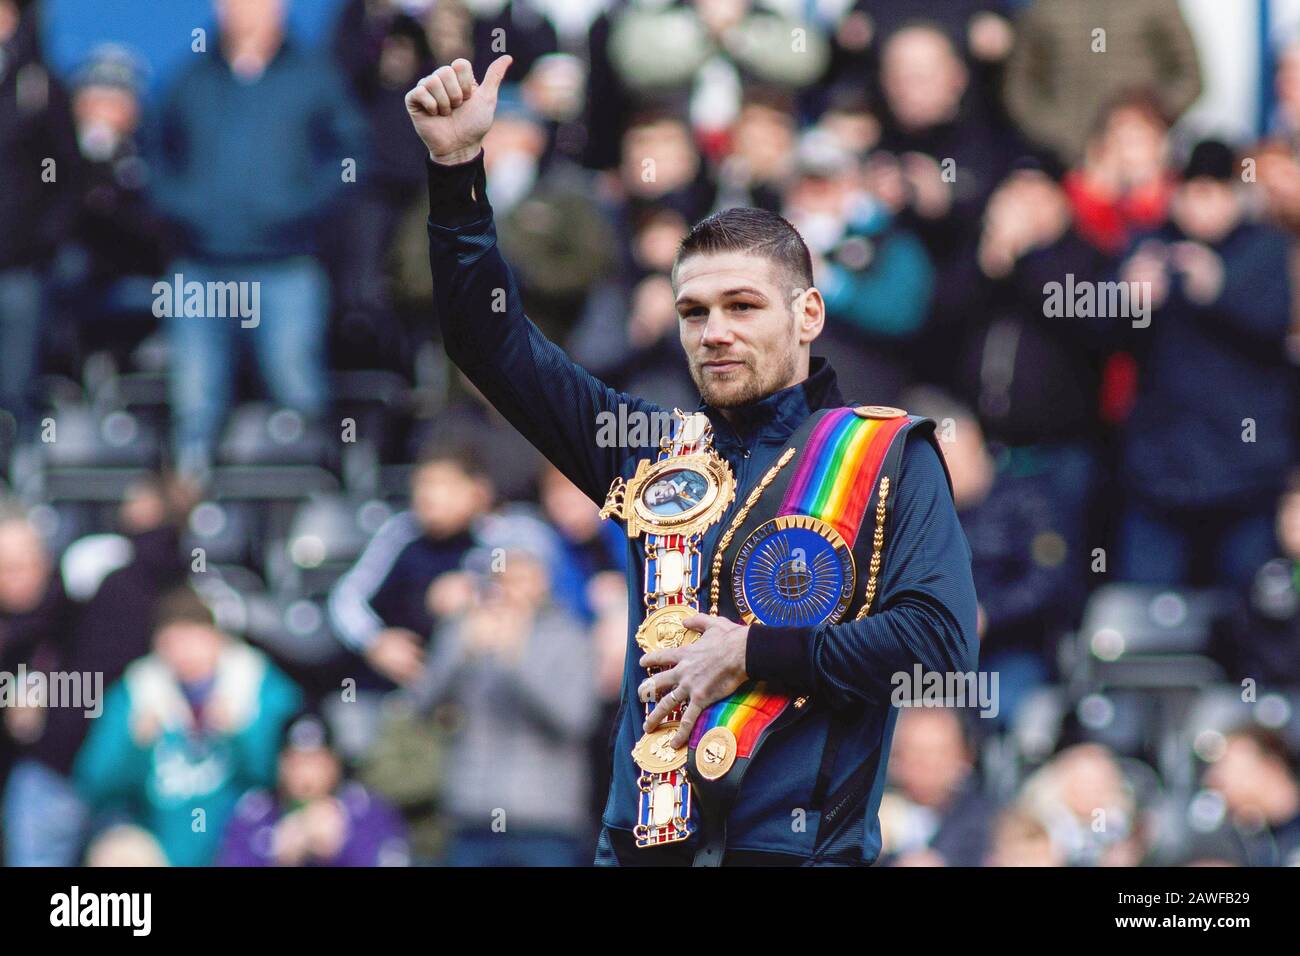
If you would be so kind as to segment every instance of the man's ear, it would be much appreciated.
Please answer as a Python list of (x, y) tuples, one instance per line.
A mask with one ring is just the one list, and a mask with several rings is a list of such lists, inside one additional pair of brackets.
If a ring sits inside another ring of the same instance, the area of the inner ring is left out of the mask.
[(820, 291), (815, 287), (811, 287), (803, 292), (795, 304), (799, 336), (798, 340), (801, 345), (810, 343), (820, 335), (825, 323), (825, 303)]

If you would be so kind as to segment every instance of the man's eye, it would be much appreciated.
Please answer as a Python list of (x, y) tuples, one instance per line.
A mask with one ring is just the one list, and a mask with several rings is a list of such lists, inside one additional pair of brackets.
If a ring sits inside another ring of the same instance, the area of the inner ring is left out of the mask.
[(692, 308), (681, 313), (683, 319), (699, 318), (707, 314), (706, 310), (702, 308)]
[(753, 308), (752, 304), (745, 302), (738, 302), (733, 304), (733, 308), (736, 310), (745, 311)]

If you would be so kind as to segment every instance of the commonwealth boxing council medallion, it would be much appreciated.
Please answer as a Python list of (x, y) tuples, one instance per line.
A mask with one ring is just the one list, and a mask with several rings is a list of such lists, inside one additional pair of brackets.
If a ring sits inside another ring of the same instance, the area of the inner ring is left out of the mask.
[(769, 520), (755, 529), (739, 548), (733, 570), (733, 596), (737, 609), (746, 623), (760, 623), (772, 626), (810, 626), (837, 621), (851, 604), (855, 583), (855, 570), (852, 552), (840, 534), (825, 521), (805, 515), (784, 515)]

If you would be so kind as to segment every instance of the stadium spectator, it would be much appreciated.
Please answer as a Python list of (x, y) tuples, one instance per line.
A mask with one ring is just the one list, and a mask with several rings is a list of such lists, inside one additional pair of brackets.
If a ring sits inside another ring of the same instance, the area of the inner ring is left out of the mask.
[(699, 396), (680, 357), (679, 329), (670, 275), (675, 250), (688, 231), (683, 215), (675, 209), (657, 209), (648, 206), (636, 215), (622, 268), (591, 288), (582, 318), (565, 343), (570, 354), (615, 388), (652, 399), (665, 408), (694, 408)]
[(103, 709), (75, 762), (74, 777), (83, 796), (101, 815), (119, 815), (146, 828), (158, 841), (171, 865), (210, 865), (218, 851), (221, 835), (241, 794), (251, 787), (269, 785), (274, 781), (276, 752), (283, 723), (301, 706), (300, 691), (263, 653), (217, 629), (207, 606), (188, 588), (169, 593), (157, 610), (152, 652), (132, 663), (107, 694)]
[[(149, 653), (152, 614), (162, 595), (182, 582), (187, 568), (179, 549), (179, 524), (189, 507), (176, 486), (152, 480), (133, 486), (118, 512), (130, 555), (125, 564), (108, 571), (84, 605), (69, 606), (58, 631), (50, 633), (39, 655), (45, 658), (44, 669), (75, 675), (95, 675), (101, 690), (116, 681), (132, 661)], [(3, 794), (7, 865), (73, 866), (78, 857), (88, 814), (71, 781), (74, 760), (91, 726), (86, 708), (62, 705), (9, 713), (19, 758)]]
[(351, 77), (353, 90), (366, 122), (369, 163), (358, 174), (358, 189), (341, 213), (341, 227), (328, 245), (328, 259), (338, 300), (335, 362), (364, 368), (391, 363), (393, 356), (404, 354), (406, 334), (397, 321), (385, 267), (403, 217), (410, 211), (424, 182), (424, 153), (413, 138), (403, 101), (406, 90), (435, 67), (426, 32), (420, 22), (386, 5), (355, 3), (347, 5), (336, 30), (335, 50)]
[[(0, 778), (8, 777), (4, 790), (5, 861), (7, 865), (66, 865), (77, 857), (81, 810), (76, 794), (61, 775), (38, 762), (26, 758), (25, 750), (39, 740), (46, 724), (41, 700), (24, 695), (17, 706), (0, 708)], [(56, 664), (58, 650), (74, 620), (75, 608), (46, 544), (21, 507), (12, 503), (0, 503), (0, 671), (16, 677), (22, 665), (29, 675), (47, 672)], [(11, 771), (7, 765), (17, 756)]]
[(427, 670), (411, 693), (424, 709), (454, 704), (460, 718), (446, 758), (445, 807), (455, 826), (446, 864), (456, 866), (577, 866), (588, 831), (588, 737), (596, 716), (591, 641), (578, 619), (552, 602), (550, 570), (556, 560), (554, 536), (543, 523), (519, 515), (497, 519), (481, 546), (466, 559), (475, 584), (475, 598), (463, 613), (445, 622), (437, 635)]
[(996, 820), (990, 839), (991, 847), (984, 865), (995, 867), (1060, 867), (1066, 865), (1062, 851), (1053, 840), (1046, 826), (1034, 816), (1020, 808), (1013, 806), (1004, 811)]
[(717, 164), (717, 176), (720, 186), (718, 205), (723, 206), (752, 206), (779, 212), (783, 194), (794, 171), (793, 164), (798, 133), (794, 102), (788, 95), (760, 88), (747, 93), (730, 132), (730, 148)]
[(1275, 528), (1279, 552), (1256, 572), (1249, 593), (1248, 614), (1235, 648), (1233, 675), (1241, 679), (1252, 677), (1259, 683), (1268, 686), (1300, 686), (1300, 472), (1295, 472), (1279, 501)]
[(494, 488), (478, 455), (466, 447), (434, 446), (429, 448), (411, 477), (410, 507), (383, 524), (356, 564), (332, 589), (328, 604), (332, 626), (346, 645), (363, 655), (376, 672), (392, 684), (407, 685), (423, 672), (426, 647), (441, 616), (439, 605), (458, 606), (465, 582), (460, 570), (464, 558), (476, 542), (475, 524), (493, 504)]
[(939, 425), (940, 445), (952, 484), (955, 505), (972, 554), (972, 570), (979, 602), (980, 668), (998, 674), (998, 720), (1005, 725), (1013, 721), (1025, 696), (1052, 677), (1055, 638), (1069, 626), (1060, 606), (1071, 591), (1071, 564), (1052, 489), (1043, 476), (1000, 474), (977, 420), (967, 411), (931, 390), (918, 390), (908, 395), (907, 403), (913, 413), (935, 418)]
[(150, 289), (163, 268), (167, 226), (148, 198), (149, 169), (138, 139), (143, 117), (142, 93), (145, 67), (132, 52), (114, 43), (99, 46), (74, 75), (72, 106), (83, 164), (79, 180), (81, 203), (75, 227), (61, 251), (60, 296), (73, 313), (74, 354), (82, 355), (104, 347), (124, 356), (132, 343), (121, 320), (129, 315), (144, 316), (152, 324)]
[(1062, 182), (1070, 203), (1078, 233), (1109, 256), (1124, 253), (1134, 233), (1160, 228), (1166, 220), (1174, 186), (1174, 176), (1168, 166), (1168, 121), (1153, 95), (1140, 91), (1123, 94), (1101, 109), (1087, 141), (1082, 161), (1064, 176)]
[[(159, 122), (154, 199), (182, 232), (179, 255), (168, 271), (205, 288), (232, 288), (228, 283), (257, 283), (233, 287), (257, 291), (255, 314), (211, 315), (206, 310), (164, 308), (170, 355), (178, 468), (202, 480), (206, 476), (235, 383), (236, 360), (243, 342), (251, 343), (273, 400), (319, 423), (328, 405), (325, 347), (329, 300), (328, 280), (316, 256), (319, 250), (319, 229), (346, 186), (350, 162), (364, 172), (362, 121), (339, 74), (329, 63), (296, 48), (284, 35), (284, 0), (216, 0), (221, 49), (200, 57), (179, 77), (167, 96)], [(163, 294), (168, 303), (181, 293), (171, 289)]]
[(1275, 554), (1274, 505), (1295, 456), (1295, 380), (1285, 347), (1290, 324), (1289, 241), (1278, 229), (1245, 220), (1233, 153), (1219, 141), (1200, 142), (1185, 166), (1166, 227), (1138, 243), (1121, 276), (1150, 290), (1150, 326), (1133, 329), (1130, 335), (1139, 359), (1139, 393), (1123, 438), (1122, 482), (1131, 500), (1120, 527), (1119, 570), (1127, 580), (1161, 585), (1193, 584), (1197, 565), (1223, 584), (1243, 589), (1259, 567)]
[(1192, 36), (1176, 0), (1102, 0), (1082, 5), (1069, 0), (1036, 0), (1026, 5), (1015, 23), (1016, 40), (1006, 65), (1005, 97), (1008, 113), (1034, 143), (1053, 150), (1068, 165), (1082, 158), (1086, 137), (1102, 107), (1120, 92), (1137, 88), (1157, 89), (1164, 114), (1175, 119), (1202, 93), (1200, 66)]
[(968, 317), (957, 352), (954, 389), (976, 413), (990, 443), (1003, 450), (1003, 473), (1027, 481), (1031, 496), (1048, 495), (1054, 512), (1053, 522), (1066, 547), (1062, 572), (1073, 578), (1056, 599), (1077, 610), (1084, 585), (1082, 555), (1089, 540), (1089, 511), (1101, 478), (1099, 406), (1105, 357), (1116, 337), (1114, 319), (1050, 302), (1052, 290), (1094, 283), (1106, 274), (1107, 260), (1073, 230), (1065, 193), (1043, 169), (1027, 164), (1011, 174), (994, 193), (986, 208), (977, 249), (978, 279), (966, 295)]
[(1206, 769), (1204, 783), (1223, 796), (1231, 828), (1249, 866), (1300, 866), (1300, 786), (1289, 763), (1286, 744), (1274, 733), (1254, 726), (1228, 734), (1222, 754)]
[(0, 166), (7, 171), (0, 181), (0, 305), (0, 469), (19, 480), (31, 470), (29, 447), (37, 438), (35, 381), (39, 366), (42, 321), (48, 312), (48, 262), (59, 240), (66, 235), (77, 215), (77, 146), (67, 96), (60, 81), (48, 71), (39, 42), (39, 5), (18, 0), (0, 0)]
[(275, 790), (253, 789), (240, 799), (225, 831), (217, 864), (224, 866), (403, 866), (410, 860), (401, 819), (393, 809), (359, 783), (345, 780), (341, 759), (332, 748), (328, 723), (308, 711), (292, 719), (286, 726), (278, 763), (278, 785)]
[(932, 322), (924, 349), (933, 355), (924, 371), (929, 375), (946, 376), (949, 372), (940, 356), (949, 354), (942, 346), (966, 316), (965, 292), (972, 276), (981, 215), (988, 198), (1021, 150), (1012, 135), (994, 130), (977, 97), (971, 95), (969, 73), (950, 37), (936, 25), (917, 23), (898, 30), (885, 40), (881, 51), (880, 82), (883, 95), (882, 134), (868, 167), (875, 193), (896, 213), (902, 226), (916, 233), (925, 245), (936, 271)]
[(545, 516), (557, 533), (560, 558), (551, 570), (552, 590), (557, 603), (571, 611), (589, 626), (597, 619), (598, 591), (614, 577), (621, 587), (626, 560), (627, 535), (617, 522), (600, 520), (598, 506), (549, 462), (543, 469), (540, 484), (540, 499)]
[(496, 121), (484, 143), (485, 169), (502, 249), (526, 265), (515, 274), (531, 318), (547, 333), (561, 340), (573, 328), (591, 286), (612, 268), (617, 251), (616, 236), (593, 192), (589, 174), (551, 148), (547, 122), (528, 102), (521, 87), (508, 86), (499, 94)]
[(889, 769), (890, 785), (882, 798), (883, 864), (901, 866), (979, 866), (985, 857), (995, 812), (993, 801), (983, 795), (973, 769), (972, 755), (962, 724), (962, 714), (953, 708), (906, 709), (898, 717)]
[(1067, 748), (1025, 780), (1016, 803), (1046, 829), (1052, 845), (1063, 854), (1067, 866), (1136, 866), (1144, 854), (1136, 799), (1113, 753), (1101, 744), (1083, 743)]
[(589, 96), (599, 99), (618, 92), (637, 109), (653, 99), (684, 101), (691, 126), (712, 155), (723, 148), (726, 133), (740, 112), (743, 86), (756, 84), (792, 91), (808, 86), (822, 75), (830, 56), (830, 45), (815, 22), (795, 20), (764, 0), (693, 0), (687, 3), (667, 5), (630, 4), (615, 12), (603, 53), (608, 59), (612, 76), (593, 70), (592, 81), (614, 79), (613, 91), (590, 85)]
[(913, 233), (899, 226), (884, 204), (865, 190), (860, 166), (853, 154), (821, 130), (804, 134), (796, 153), (796, 173), (786, 192), (782, 212), (803, 237), (813, 259), (815, 281), (826, 302), (827, 326), (817, 343), (818, 350), (834, 357), (839, 385), (844, 394), (879, 403), (894, 402), (911, 375), (916, 342), (927, 320), (935, 282), (935, 272), (925, 247)]

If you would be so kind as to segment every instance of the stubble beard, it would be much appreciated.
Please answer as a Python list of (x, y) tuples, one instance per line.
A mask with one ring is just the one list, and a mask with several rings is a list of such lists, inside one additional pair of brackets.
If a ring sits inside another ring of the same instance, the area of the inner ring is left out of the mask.
[(795, 359), (793, 353), (786, 353), (782, 362), (763, 377), (749, 360), (745, 360), (741, 371), (728, 373), (724, 378), (705, 374), (702, 361), (690, 363), (691, 375), (705, 403), (716, 409), (733, 409), (754, 403), (783, 388), (792, 380), (795, 370)]

